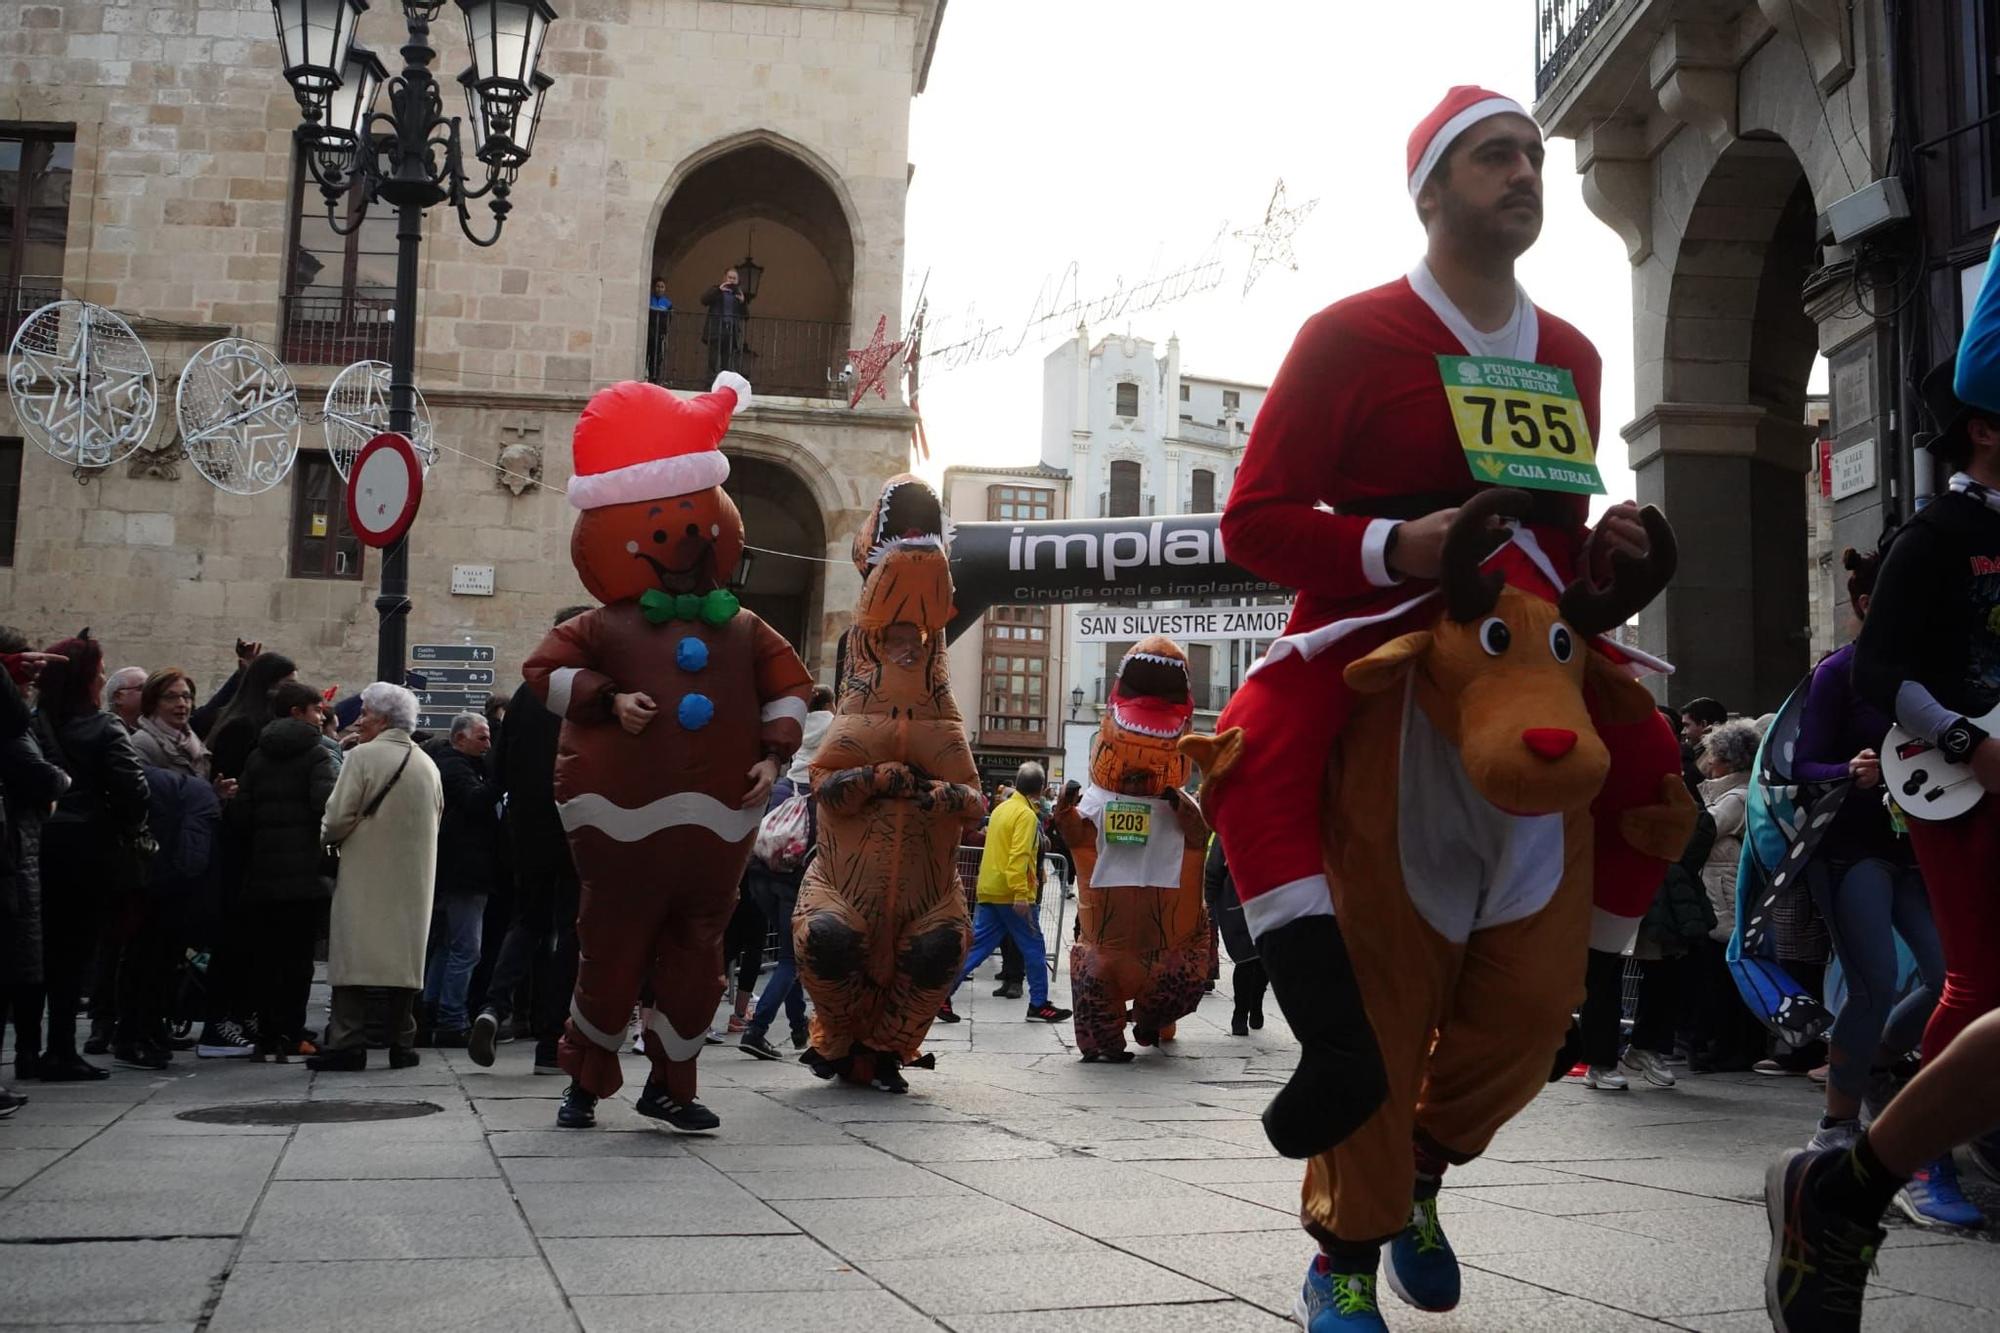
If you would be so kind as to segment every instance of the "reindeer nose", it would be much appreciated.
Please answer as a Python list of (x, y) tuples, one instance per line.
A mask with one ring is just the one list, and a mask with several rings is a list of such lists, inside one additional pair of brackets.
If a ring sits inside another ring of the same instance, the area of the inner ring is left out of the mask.
[(1523, 731), (1522, 738), (1527, 747), (1541, 758), (1551, 761), (1558, 760), (1570, 753), (1577, 743), (1577, 733), (1568, 729), (1552, 728), (1530, 728)]

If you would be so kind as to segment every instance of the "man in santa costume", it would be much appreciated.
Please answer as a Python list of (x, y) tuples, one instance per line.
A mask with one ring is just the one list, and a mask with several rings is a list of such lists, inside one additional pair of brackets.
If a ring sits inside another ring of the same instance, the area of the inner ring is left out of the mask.
[[(1608, 583), (1612, 556), (1644, 557), (1649, 543), (1636, 505), (1619, 503), (1588, 527), (1589, 462), (1599, 425), (1600, 356), (1580, 331), (1534, 305), (1515, 281), (1514, 264), (1541, 232), (1543, 143), (1537, 126), (1518, 103), (1478, 87), (1454, 87), (1409, 137), (1407, 186), (1428, 240), (1425, 257), (1407, 275), (1329, 306), (1304, 325), (1263, 404), (1221, 521), (1230, 556), (1245, 567), (1299, 593), (1291, 624), (1224, 710), (1217, 731), (1242, 730), (1228, 775), (1204, 788), (1204, 808), (1219, 834), (1272, 988), (1301, 1044), (1300, 1067), (1264, 1115), (1271, 1142), (1289, 1156), (1326, 1152), (1369, 1117), (1384, 1097), (1382, 1064), (1333, 910), (1317, 810), (1327, 758), (1351, 711), (1344, 666), (1430, 617), (1446, 532), (1459, 504), (1491, 483), (1530, 487), (1553, 475), (1565, 489), (1534, 489), (1534, 513), (1516, 530), (1512, 578), (1551, 598), (1577, 574)], [(1373, 1297), (1380, 1245), (1391, 1240), (1391, 1285), (1420, 1309), (1450, 1309), (1458, 1300), (1458, 1268), (1436, 1220), (1437, 1182), (1447, 1164), (1477, 1155), (1485, 1143), (1439, 1143), (1426, 1136), (1418, 1109), (1418, 1185), (1410, 1224), (1395, 1237), (1339, 1235), (1308, 1206), (1304, 1220), (1323, 1250), (1309, 1273), (1297, 1312), (1312, 1331), (1384, 1328)], [(1598, 727), (1613, 755), (1611, 775), (1596, 805), (1594, 947), (1621, 949), (1649, 906), (1665, 869), (1618, 834), (1624, 812), (1660, 801), (1660, 774), (1679, 773), (1678, 745), (1657, 715), (1641, 725)], [(1503, 388), (1468, 394), (1497, 372)]]
[(574, 472), (567, 491), (578, 513), (571, 554), (581, 581), (603, 606), (558, 624), (524, 664), (525, 681), (563, 721), (555, 770), (555, 796), (580, 880), (578, 976), (558, 1061), (573, 1080), (557, 1116), (562, 1128), (590, 1128), (597, 1100), (618, 1091), (625, 1023), (647, 981), (654, 1001), (643, 1038), (652, 1073), (634, 1109), (682, 1133), (709, 1133), (720, 1120), (697, 1100), (695, 1063), (724, 987), (722, 939), (772, 785), (800, 745), (812, 680), (789, 642), (739, 603), (726, 586), (742, 559), (742, 518), (722, 487), (730, 468), (718, 445), (752, 388), (740, 375), (723, 371), (712, 392), (685, 400), (656, 385), (627, 381), (602, 390), (586, 406), (573, 436)]

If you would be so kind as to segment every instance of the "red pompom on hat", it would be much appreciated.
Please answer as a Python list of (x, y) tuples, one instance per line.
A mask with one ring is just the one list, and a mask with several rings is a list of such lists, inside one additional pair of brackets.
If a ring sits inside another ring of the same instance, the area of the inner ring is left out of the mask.
[(660, 386), (632, 380), (614, 384), (596, 393), (581, 414), (572, 439), (574, 474), (566, 487), (569, 501), (581, 510), (694, 493), (721, 485), (729, 475), (729, 463), (718, 447), (736, 411), (748, 406), (753, 396), (749, 381), (733, 371), (719, 372), (711, 392), (685, 399)]
[(1450, 89), (1442, 100), (1417, 126), (1408, 140), (1408, 190), (1414, 199), (1456, 139), (1478, 122), (1496, 115), (1513, 114), (1532, 119), (1524, 107), (1512, 99), (1476, 86), (1460, 85)]

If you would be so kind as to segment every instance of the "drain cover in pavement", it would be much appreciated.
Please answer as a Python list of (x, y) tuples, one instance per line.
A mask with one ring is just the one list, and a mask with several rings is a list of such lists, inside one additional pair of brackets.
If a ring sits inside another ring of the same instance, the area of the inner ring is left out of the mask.
[(194, 1109), (178, 1113), (176, 1119), (204, 1123), (231, 1125), (296, 1125), (385, 1121), (427, 1116), (442, 1111), (441, 1105), (426, 1101), (359, 1101), (319, 1100), (242, 1103)]

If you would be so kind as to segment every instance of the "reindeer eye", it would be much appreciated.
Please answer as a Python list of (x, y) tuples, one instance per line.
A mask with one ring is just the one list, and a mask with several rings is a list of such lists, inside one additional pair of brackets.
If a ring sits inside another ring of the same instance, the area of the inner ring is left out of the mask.
[(1568, 663), (1574, 654), (1574, 641), (1570, 628), (1559, 622), (1551, 627), (1549, 640), (1552, 654), (1559, 663)]
[(1481, 647), (1490, 655), (1499, 656), (1505, 653), (1511, 645), (1511, 631), (1505, 622), (1496, 616), (1488, 619), (1481, 625), (1478, 636)]

